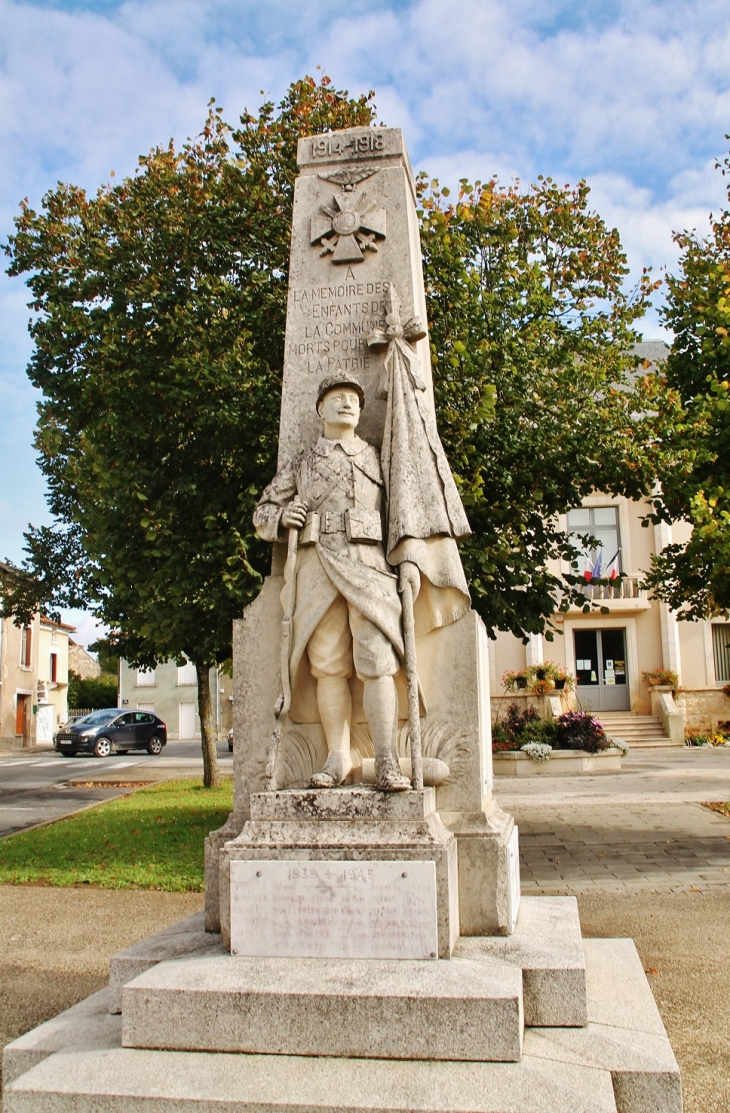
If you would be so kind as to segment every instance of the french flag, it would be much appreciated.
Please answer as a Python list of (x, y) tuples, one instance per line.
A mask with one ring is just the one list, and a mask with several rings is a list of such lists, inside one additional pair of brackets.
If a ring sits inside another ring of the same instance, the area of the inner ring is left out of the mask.
[(583, 574), (586, 583), (588, 584), (601, 578), (602, 560), (602, 553), (599, 551), (598, 555), (594, 564), (590, 567), (586, 567)]
[(618, 559), (621, 549), (620, 547), (619, 547), (606, 568), (607, 577), (610, 582), (614, 582), (618, 575)]

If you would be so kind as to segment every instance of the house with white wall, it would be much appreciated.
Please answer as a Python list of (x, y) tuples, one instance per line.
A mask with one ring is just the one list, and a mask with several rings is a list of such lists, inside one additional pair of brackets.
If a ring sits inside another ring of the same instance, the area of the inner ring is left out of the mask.
[[(551, 623), (556, 633), (551, 643), (542, 635), (531, 636), (527, 645), (508, 633), (499, 633), (491, 656), (493, 704), (502, 709), (508, 702), (501, 679), (505, 670), (517, 671), (550, 660), (565, 667), (577, 680), (576, 695), (578, 706), (596, 713), (617, 729), (637, 718), (644, 720), (645, 735), (661, 716), (657, 695), (642, 674), (660, 669), (678, 674), (680, 689), (675, 698), (676, 709), (691, 727), (730, 722), (730, 699), (722, 690), (730, 680), (730, 622), (724, 618), (695, 622), (679, 621), (667, 604), (652, 597), (639, 586), (652, 558), (671, 542), (687, 540), (690, 527), (685, 523), (643, 526), (642, 522), (652, 511), (650, 503), (594, 492), (561, 519), (560, 527), (576, 535), (590, 535), (603, 542), (600, 550), (583, 551), (578, 572), (590, 571), (601, 553), (601, 579), (615, 569), (616, 580), (603, 585), (586, 585), (585, 594), (596, 606), (584, 613), (578, 606), (552, 616)], [(663, 343), (640, 343), (637, 353), (654, 363), (665, 358), (668, 350)], [(555, 571), (574, 571), (566, 562)], [(670, 724), (662, 722), (665, 734)]]
[[(136, 669), (121, 659), (119, 669), (119, 701), (121, 706), (154, 712), (166, 723), (168, 739), (200, 739), (200, 723), (197, 704), (197, 679), (195, 666), (190, 661), (180, 666), (170, 661), (160, 664), (153, 670)], [(219, 670), (211, 668), (209, 677), (214, 724), (217, 738), (226, 738), (232, 722), (232, 680)]]

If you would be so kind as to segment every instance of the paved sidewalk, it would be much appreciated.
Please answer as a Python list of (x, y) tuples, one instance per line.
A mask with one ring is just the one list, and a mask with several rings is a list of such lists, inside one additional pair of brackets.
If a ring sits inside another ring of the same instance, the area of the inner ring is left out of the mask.
[(526, 893), (581, 894), (593, 892), (672, 891), (722, 889), (730, 888), (730, 819), (702, 806), (701, 801), (730, 801), (730, 751), (677, 750), (657, 750), (628, 755), (621, 774), (586, 777), (495, 777), (495, 794), (501, 806), (513, 814), (520, 830), (522, 891)]

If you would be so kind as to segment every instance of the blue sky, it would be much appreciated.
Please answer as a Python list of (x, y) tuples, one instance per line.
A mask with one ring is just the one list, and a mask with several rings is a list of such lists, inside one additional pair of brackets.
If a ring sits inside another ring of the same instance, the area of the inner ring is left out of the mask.
[[(451, 184), (462, 177), (533, 180), (540, 173), (571, 183), (584, 176), (591, 186), (593, 206), (619, 230), (635, 274), (644, 266), (672, 267), (676, 259), (671, 229), (708, 226), (708, 213), (726, 205), (725, 189), (713, 161), (727, 150), (730, 125), (730, 31), (725, 0), (352, 0), (33, 0), (0, 0), (0, 241), (5, 242), (22, 197), (35, 204), (60, 179), (94, 190), (114, 170), (117, 177), (135, 171), (137, 155), (172, 137), (179, 141), (200, 131), (209, 97), (215, 96), (233, 123), (245, 108), (256, 109), (264, 94), (278, 100), (289, 82), (320, 67), (353, 94), (373, 87), (381, 121), (403, 128), (414, 165)], [(0, 276), (0, 558), (21, 559), (23, 529), (47, 520), (42, 483), (31, 449), (36, 400), (24, 374), (30, 352), (24, 284)], [(663, 336), (656, 313), (644, 323), (646, 338)]]

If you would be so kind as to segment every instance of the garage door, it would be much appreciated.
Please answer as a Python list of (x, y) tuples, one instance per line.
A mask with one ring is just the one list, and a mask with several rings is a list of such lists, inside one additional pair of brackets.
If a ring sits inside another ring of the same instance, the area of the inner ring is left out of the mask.
[(198, 734), (196, 718), (196, 703), (179, 703), (179, 735), (181, 739), (188, 739), (195, 738)]

